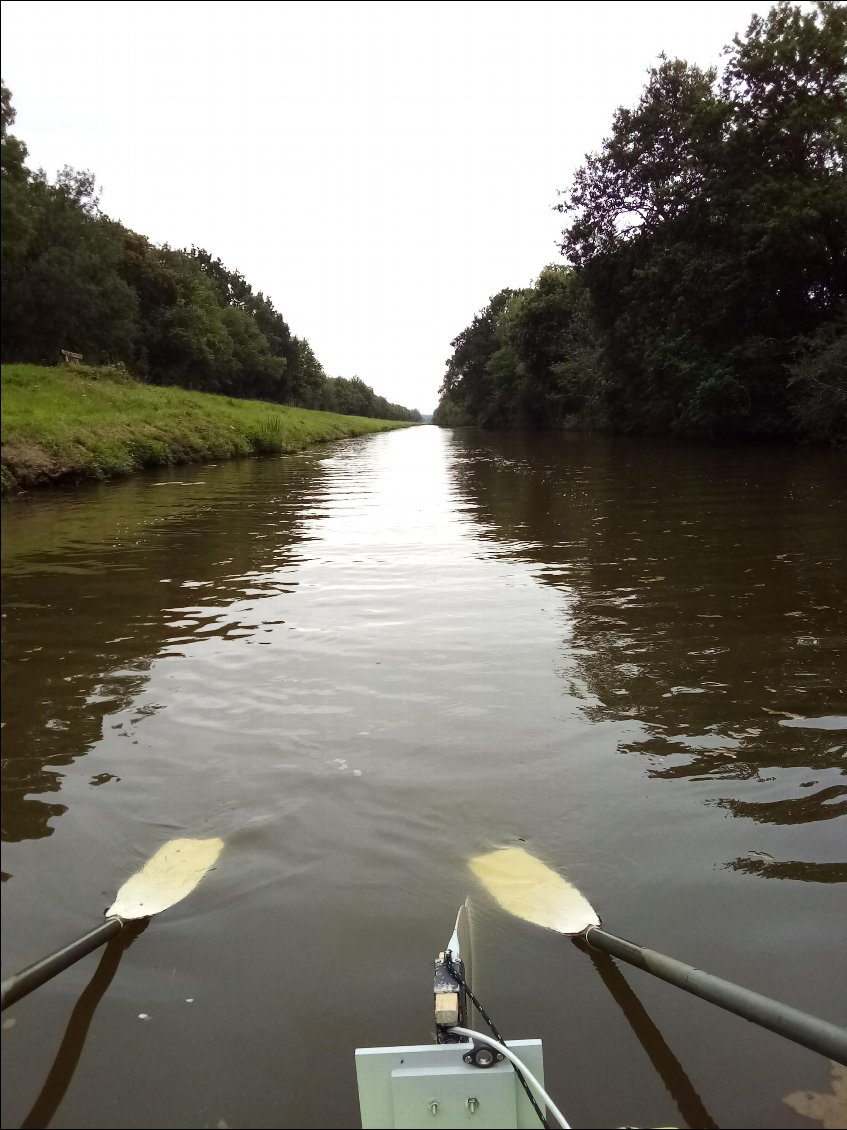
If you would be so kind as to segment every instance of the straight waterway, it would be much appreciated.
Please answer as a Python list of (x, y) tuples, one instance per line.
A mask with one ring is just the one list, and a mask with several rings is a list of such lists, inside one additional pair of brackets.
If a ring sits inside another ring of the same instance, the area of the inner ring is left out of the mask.
[(612, 931), (840, 1024), (847, 1023), (845, 773), (847, 730), (847, 475), (843, 454), (795, 449), (713, 449), (604, 438), (481, 433), (424, 427), (345, 442), (279, 459), (177, 470), (117, 484), (20, 498), (3, 505), (3, 970), (5, 975), (94, 926), (121, 883), (170, 838), (220, 836), (226, 844), (216, 867), (188, 899), (157, 917), (130, 944), (93, 955), (3, 1014), (3, 1127), (356, 1127), (354, 1048), (432, 1040), (431, 962), (448, 940), (459, 904), (471, 896), (475, 989), (507, 1038), (542, 1037), (548, 1087), (574, 1126), (661, 1125), (810, 1127), (838, 1081), (827, 1061), (642, 974), (581, 953), (566, 939), (508, 916), (482, 890), (467, 861), (496, 847), (521, 845), (578, 885)]

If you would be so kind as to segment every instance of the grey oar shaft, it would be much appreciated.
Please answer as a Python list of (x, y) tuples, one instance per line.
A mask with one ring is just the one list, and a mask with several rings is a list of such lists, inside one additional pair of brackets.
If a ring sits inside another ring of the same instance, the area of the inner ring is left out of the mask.
[(590, 927), (583, 936), (590, 945), (659, 978), (840, 1063), (847, 1065), (847, 1030), (739, 986), (649, 949), (619, 938), (595, 927)]
[(46, 957), (4, 981), (0, 993), (0, 1011), (15, 1003), (41, 985), (120, 933), (124, 925), (123, 921), (117, 917), (107, 919), (96, 928), (57, 952)]

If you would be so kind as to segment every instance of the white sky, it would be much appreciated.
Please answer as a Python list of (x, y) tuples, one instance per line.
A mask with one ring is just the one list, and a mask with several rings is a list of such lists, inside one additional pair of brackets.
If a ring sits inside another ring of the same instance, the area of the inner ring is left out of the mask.
[(203, 246), (270, 296), (296, 334), (307, 337), (330, 375), (359, 376), (390, 400), (428, 412), (434, 408), (451, 340), (499, 288), (527, 285), (547, 262), (556, 261), (561, 218), (552, 208), (586, 152), (599, 148), (617, 106), (636, 103), (648, 69), (661, 51), (705, 66), (719, 63), (722, 47), (768, 3), (744, 2), (378, 2), (96, 2), (9, 0), (3, 3), (2, 74), (18, 113), (14, 131), (30, 148), (30, 167), (92, 169), (103, 188), (101, 205), (107, 213), (159, 243)]

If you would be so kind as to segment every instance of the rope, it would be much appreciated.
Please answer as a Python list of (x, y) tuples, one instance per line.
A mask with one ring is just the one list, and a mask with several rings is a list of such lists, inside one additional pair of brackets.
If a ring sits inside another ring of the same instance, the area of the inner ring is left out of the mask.
[[(449, 974), (458, 982), (472, 1002), (480, 1016), (491, 1031), (495, 1039), (506, 1048), (506, 1042), (498, 1030), (485, 1009), (472, 991), (470, 986), (462, 976), (453, 964), (451, 951), (446, 951), (445, 956), (445, 965)], [(543, 1113), (536, 1100), (520, 1068), (513, 1062), (513, 1068), (518, 1079), (540, 1121), (541, 1126), (546, 1130), (550, 1129)]]

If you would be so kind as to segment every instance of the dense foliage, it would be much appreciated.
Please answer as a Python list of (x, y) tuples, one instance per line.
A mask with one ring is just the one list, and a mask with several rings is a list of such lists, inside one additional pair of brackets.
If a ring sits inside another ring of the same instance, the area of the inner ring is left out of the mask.
[(589, 155), (558, 207), (567, 220), (561, 249), (571, 266), (545, 268), (535, 285), (521, 292), (501, 291), (453, 342), (436, 422), (471, 422), (491, 426), (608, 426), (621, 431), (718, 436), (792, 436), (832, 440), (847, 438), (847, 6), (822, 1), (808, 11), (782, 1), (765, 18), (754, 16), (744, 37), (735, 37), (721, 74), (664, 57), (654, 66), (637, 107), (618, 111), (600, 153)]
[(66, 167), (51, 184), (42, 170), (32, 174), (26, 165), (27, 147), (9, 131), (16, 118), (9, 90), (2, 86), (2, 361), (56, 363), (62, 349), (82, 355), (87, 363), (119, 362), (149, 382), (383, 419), (420, 420), (420, 413), (388, 402), (358, 378), (328, 378), (307, 341), (292, 334), (284, 319), (264, 293), (255, 293), (244, 277), (204, 250), (158, 247), (101, 212), (93, 175)]

